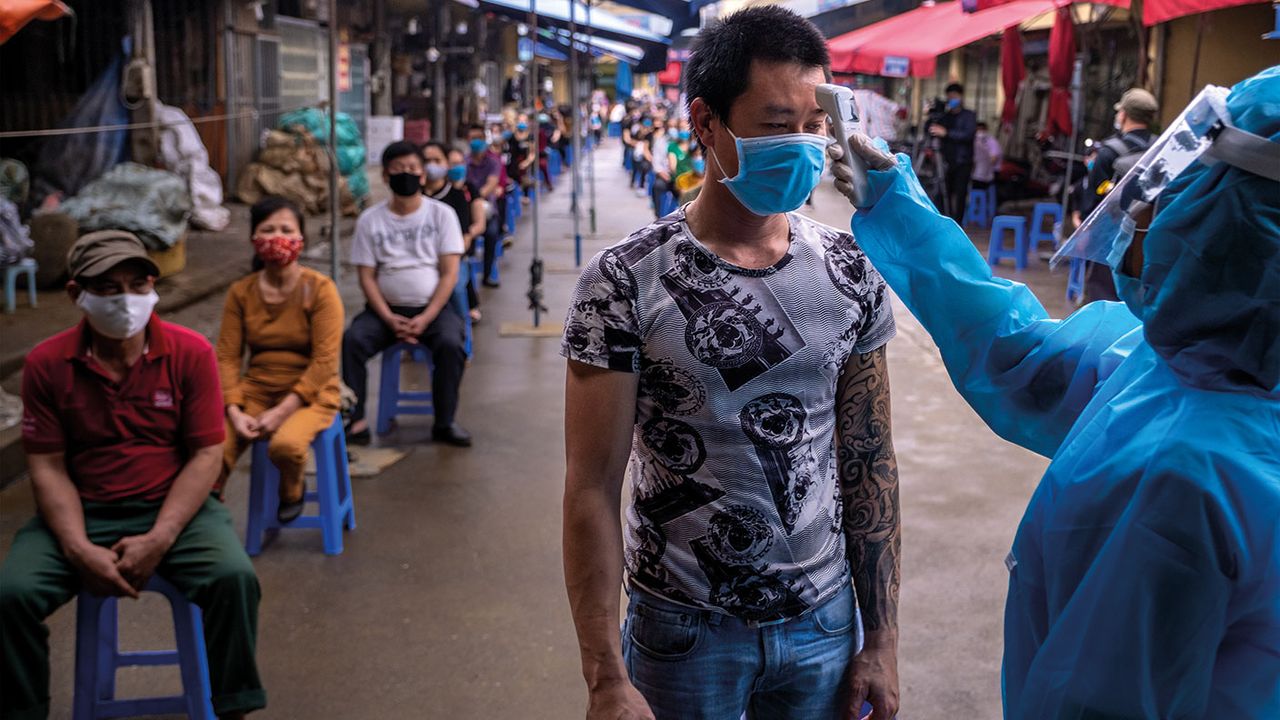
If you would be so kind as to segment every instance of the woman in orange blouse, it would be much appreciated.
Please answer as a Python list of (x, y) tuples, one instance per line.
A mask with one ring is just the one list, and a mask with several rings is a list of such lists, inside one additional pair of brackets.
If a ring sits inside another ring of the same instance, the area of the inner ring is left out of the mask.
[(339, 408), (340, 390), (338, 368), (345, 311), (333, 280), (297, 263), (304, 241), (304, 216), (294, 204), (284, 198), (267, 197), (250, 208), (252, 240), (261, 269), (236, 282), (228, 291), (217, 349), (217, 355), (227, 420), (227, 436), (222, 473), (216, 490), (220, 493), (237, 459), (251, 441), (268, 438), (268, 455), (280, 472), (279, 521), (287, 523), (297, 518), (303, 508), (304, 472), (308, 447), (318, 433), (330, 426)]

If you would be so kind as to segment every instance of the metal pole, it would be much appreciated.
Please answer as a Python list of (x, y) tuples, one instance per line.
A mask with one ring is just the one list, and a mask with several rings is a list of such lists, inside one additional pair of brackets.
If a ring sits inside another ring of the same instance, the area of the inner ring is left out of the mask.
[[(589, 188), (589, 211), (590, 231), (593, 236), (597, 233), (596, 195), (596, 188), (594, 168), (594, 155), (587, 161), (587, 169)], [(587, 40), (588, 53), (587, 64), (587, 73), (591, 81), (591, 87), (594, 83), (594, 55), (591, 51), (593, 36), (591, 20), (591, 13), (592, 7), (591, 0), (586, 0)], [(602, 120), (602, 124), (607, 130), (607, 114)]]
[[(530, 268), (530, 288), (529, 292), (530, 308), (533, 313), (533, 326), (539, 328), (541, 317), (541, 287), (542, 265), (540, 250), (540, 161), (534, 164), (534, 182), (532, 186), (532, 234), (533, 256)], [(530, 109), (537, 131), (534, 138), (536, 152), (540, 141), (541, 125), (537, 120), (537, 53), (538, 31), (537, 0), (530, 0), (529, 26), (532, 49), (529, 71), (529, 97)]]
[(328, 0), (329, 72), (329, 95), (330, 117), (328, 146), (330, 158), (329, 193), (330, 225), (330, 240), (331, 244), (330, 263), (331, 277), (336, 281), (339, 277), (340, 268), (339, 257), (339, 208), (340, 204), (337, 155), (337, 132), (336, 128), (338, 107), (337, 72), (338, 39), (337, 30), (337, 0)]
[(1063, 221), (1058, 230), (1058, 245), (1066, 239), (1062, 236), (1065, 231), (1066, 221), (1069, 217), (1068, 203), (1072, 180), (1080, 126), (1082, 119), (1082, 89), (1083, 57), (1078, 54), (1074, 62), (1071, 85), (1072, 95), (1072, 129), (1068, 148), (1066, 172), (1063, 183), (1061, 205), (1063, 212)]
[(582, 241), (580, 227), (579, 199), (580, 195), (580, 164), (582, 156), (581, 134), (583, 117), (580, 111), (581, 105), (581, 81), (576, 38), (577, 33), (576, 12), (577, 0), (569, 0), (570, 12), (570, 59), (572, 137), (571, 141), (572, 153), (571, 170), (572, 176), (571, 207), (573, 222), (575, 267), (580, 266), (582, 259)]

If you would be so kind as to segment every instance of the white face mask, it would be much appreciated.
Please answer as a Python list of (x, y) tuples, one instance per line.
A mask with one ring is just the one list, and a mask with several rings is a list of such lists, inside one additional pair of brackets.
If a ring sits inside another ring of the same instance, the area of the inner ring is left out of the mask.
[(158, 294), (153, 290), (144, 295), (125, 293), (107, 296), (96, 295), (87, 291), (82, 292), (77, 300), (77, 304), (85, 314), (91, 327), (97, 332), (106, 337), (118, 340), (123, 340), (138, 334), (144, 330), (158, 301)]

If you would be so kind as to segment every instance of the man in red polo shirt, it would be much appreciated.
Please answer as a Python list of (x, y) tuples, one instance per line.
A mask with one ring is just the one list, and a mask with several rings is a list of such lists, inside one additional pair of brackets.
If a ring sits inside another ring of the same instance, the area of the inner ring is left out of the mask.
[(214, 708), (220, 718), (237, 718), (267, 702), (254, 661), (260, 588), (253, 567), (234, 532), (228, 511), (210, 495), (220, 469), (224, 434), (222, 399), (212, 347), (202, 336), (154, 316), (156, 267), (137, 238), (121, 231), (102, 231), (81, 237), (68, 254), (69, 294), (87, 316), (80, 324), (41, 343), (27, 356), (23, 374), (23, 439), (39, 515), (19, 531), (0, 571), (0, 719), (45, 718), (49, 707), (48, 632), (43, 620), (83, 588), (100, 595), (136, 597), (152, 575), (159, 572), (203, 609)]

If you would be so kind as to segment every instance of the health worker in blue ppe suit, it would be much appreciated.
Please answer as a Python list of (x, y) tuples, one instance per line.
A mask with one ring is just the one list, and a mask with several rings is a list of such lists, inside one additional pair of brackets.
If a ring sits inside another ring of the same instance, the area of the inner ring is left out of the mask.
[[(1006, 562), (1011, 578), (1006, 606), (1003, 681), (1005, 717), (1011, 720), (1112, 720), (1136, 718), (1280, 718), (1280, 182), (1263, 175), (1280, 173), (1280, 73), (1278, 66), (1242, 82), (1225, 95), (1233, 138), (1253, 134), (1250, 152), (1207, 153), (1176, 175), (1155, 201), (1154, 220), (1110, 253), (1121, 302), (1092, 302), (1064, 320), (1053, 320), (1026, 286), (995, 277), (960, 227), (934, 210), (903, 155), (893, 158), (856, 135), (853, 150), (868, 161), (871, 192), (850, 222), (858, 244), (938, 345), (954, 385), (991, 428), (1010, 441), (1053, 459), (1027, 507)], [(852, 197), (848, 165), (836, 162), (837, 189)]]

